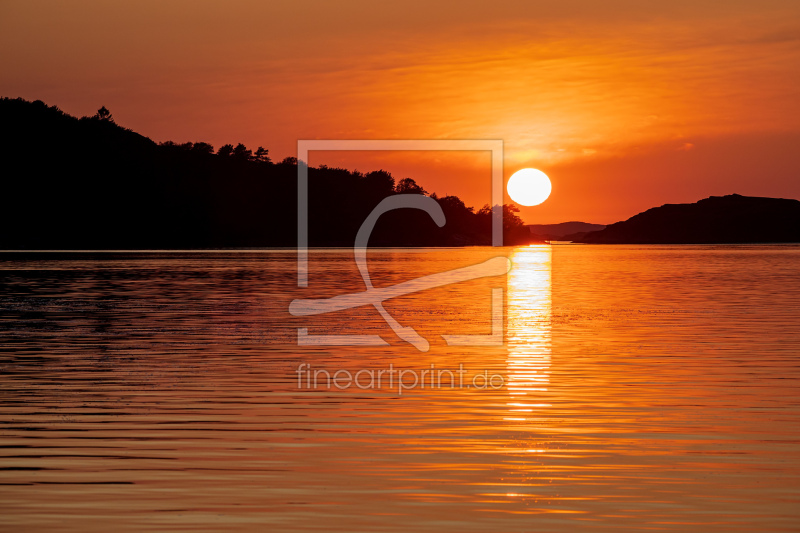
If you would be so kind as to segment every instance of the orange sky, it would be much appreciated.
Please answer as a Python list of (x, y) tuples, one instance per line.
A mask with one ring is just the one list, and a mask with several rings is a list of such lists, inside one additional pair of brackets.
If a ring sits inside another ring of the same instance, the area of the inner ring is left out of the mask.
[[(553, 180), (553, 193), (547, 203), (521, 211), (531, 224), (578, 220), (610, 224), (652, 206), (732, 193), (800, 198), (800, 4), (796, 1), (678, 1), (657, 7), (641, 1), (479, 2), (410, 1), (388, 6), (372, 1), (307, 2), (219, 1), (28, 1), (0, 0), (0, 95), (43, 100), (75, 115), (92, 114), (101, 104), (111, 109), (118, 123), (157, 140), (206, 141), (218, 146), (227, 142), (266, 146), (276, 160), (295, 153), (297, 139), (504, 139), (506, 175), (527, 166), (543, 169)], [(488, 202), (488, 154), (316, 154), (310, 161), (365, 169), (386, 168), (398, 178), (413, 177), (430, 191), (458, 195), (476, 208)]]

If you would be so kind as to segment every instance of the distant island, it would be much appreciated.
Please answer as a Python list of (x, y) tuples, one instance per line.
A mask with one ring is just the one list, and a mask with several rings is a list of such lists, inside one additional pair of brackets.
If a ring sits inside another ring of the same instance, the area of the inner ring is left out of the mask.
[[(3, 208), (0, 212), (0, 249), (174, 249), (292, 247), (297, 243), (297, 160), (291, 156), (273, 163), (266, 148), (249, 149), (242, 143), (226, 144), (216, 149), (206, 142), (158, 143), (116, 124), (110, 111), (102, 106), (94, 116), (76, 118), (42, 102), (0, 97), (0, 117)], [(439, 202), (447, 222), (440, 229), (426, 213), (416, 210), (393, 211), (381, 217), (370, 238), (371, 246), (454, 246), (491, 244), (491, 210), (489, 205), (474, 209), (455, 196), (436, 196), (408, 177), (397, 180), (387, 171), (360, 172), (323, 166), (309, 169), (309, 245), (314, 246), (352, 246), (360, 225), (376, 205), (386, 197), (399, 194), (425, 194)], [(534, 240), (517, 214), (517, 206), (504, 205), (504, 239), (507, 244), (525, 244)]]
[(555, 241), (559, 240), (572, 241), (576, 241), (581, 238), (587, 233), (604, 229), (605, 225), (586, 223), (584, 222), (572, 221), (555, 224), (532, 224), (526, 226), (535, 240), (548, 241)]
[(573, 240), (577, 242), (596, 244), (724, 244), (747, 243), (800, 243), (800, 201), (793, 199), (782, 199), (744, 196), (732, 194), (724, 196), (713, 196), (691, 204), (668, 204), (650, 209), (627, 220), (610, 225), (601, 230), (588, 233)]

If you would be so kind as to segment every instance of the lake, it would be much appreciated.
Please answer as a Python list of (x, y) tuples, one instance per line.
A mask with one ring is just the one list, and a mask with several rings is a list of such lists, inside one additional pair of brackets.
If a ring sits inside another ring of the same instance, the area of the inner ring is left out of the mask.
[[(349, 249), (311, 251), (306, 289), (297, 287), (296, 256), (292, 250), (225, 252), (1, 253), (0, 267), (0, 529), (7, 531), (257, 531), (441, 532), (446, 531), (797, 531), (800, 526), (800, 246), (605, 246), (556, 245), (509, 248), (377, 249), (369, 251), (370, 276), (380, 288), (506, 256), (512, 261), (511, 272), (410, 293), (384, 302), (389, 317), (431, 343), (423, 352), (397, 336), (376, 308), (367, 306), (308, 316), (292, 316), (288, 310), (292, 300), (328, 298), (366, 289)], [(365, 337), (383, 345), (337, 346), (315, 343), (320, 338), (334, 343)], [(492, 305), (500, 295), (500, 323)]]

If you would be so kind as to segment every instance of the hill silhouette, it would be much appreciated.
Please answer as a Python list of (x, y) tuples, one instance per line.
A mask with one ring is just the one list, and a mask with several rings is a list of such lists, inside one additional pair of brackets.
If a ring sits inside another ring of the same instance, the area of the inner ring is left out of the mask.
[(792, 199), (782, 199), (744, 196), (733, 194), (725, 196), (713, 196), (691, 204), (667, 204), (650, 209), (627, 220), (609, 225), (605, 229), (589, 233), (575, 240), (577, 242), (611, 244), (711, 244), (800, 242), (800, 201)]
[(534, 238), (540, 240), (574, 240), (592, 231), (596, 231), (604, 229), (605, 225), (586, 223), (584, 222), (573, 221), (554, 224), (536, 224), (526, 225)]
[[(293, 158), (274, 163), (262, 146), (254, 151), (241, 144), (226, 144), (216, 150), (206, 142), (157, 144), (146, 137), (116, 124), (110, 111), (102, 107), (95, 116), (76, 118), (40, 101), (0, 98), (0, 152), (4, 206), (0, 213), (0, 249), (132, 249), (266, 247), (292, 247), (296, 245), (297, 159)], [(314, 246), (352, 246), (360, 224), (381, 200), (393, 194), (423, 193), (437, 200), (446, 215), (446, 225), (440, 229), (424, 212), (405, 209), (381, 216), (369, 242), (374, 246), (431, 246), (482, 245), (491, 243), (491, 210), (488, 205), (475, 211), (457, 197), (429, 194), (411, 178), (397, 180), (383, 169), (366, 173), (322, 166), (309, 169), (309, 245)], [(507, 244), (528, 242), (532, 239), (512, 205), (504, 207), (504, 234)]]

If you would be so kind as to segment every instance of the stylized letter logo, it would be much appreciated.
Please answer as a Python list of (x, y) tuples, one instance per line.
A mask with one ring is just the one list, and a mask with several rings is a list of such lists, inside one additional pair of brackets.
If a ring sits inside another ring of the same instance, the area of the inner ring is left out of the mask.
[[(400, 325), (383, 306), (383, 302), (392, 298), (428, 289), (489, 276), (505, 275), (510, 269), (511, 264), (507, 257), (496, 257), (475, 265), (425, 276), (384, 288), (375, 288), (372, 283), (367, 263), (367, 250), (369, 238), (379, 217), (383, 214), (394, 209), (408, 208), (424, 210), (440, 228), (446, 224), (445, 216), (438, 202), (432, 198), (423, 195), (403, 194), (386, 198), (377, 205), (360, 227), (355, 240), (354, 256), (366, 289), (362, 292), (341, 295), (326, 299), (297, 299), (292, 301), (288, 310), (295, 316), (307, 316), (328, 313), (371, 304), (381, 315), (397, 336), (422, 351), (428, 351), (429, 343), (414, 328)], [(493, 320), (492, 335), (486, 336), (442, 335), (450, 345), (502, 344), (502, 291), (499, 295), (499, 314), (497, 297), (493, 298)], [(305, 328), (300, 329), (300, 344), (387, 344), (379, 336), (325, 335), (309, 336)]]

